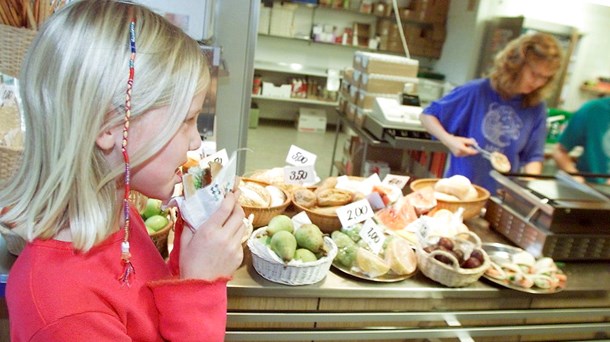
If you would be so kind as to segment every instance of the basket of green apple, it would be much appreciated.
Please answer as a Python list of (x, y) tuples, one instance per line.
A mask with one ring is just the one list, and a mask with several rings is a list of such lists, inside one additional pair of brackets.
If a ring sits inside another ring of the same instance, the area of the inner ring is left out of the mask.
[[(150, 198), (146, 198), (145, 205), (142, 205), (144, 201), (140, 197), (137, 201), (141, 204), (138, 209), (147, 229), (149, 235), (156, 247), (165, 259), (168, 255), (168, 237), (175, 220), (171, 209), (162, 210), (162, 200)], [(139, 194), (138, 196), (144, 197), (143, 195)]]

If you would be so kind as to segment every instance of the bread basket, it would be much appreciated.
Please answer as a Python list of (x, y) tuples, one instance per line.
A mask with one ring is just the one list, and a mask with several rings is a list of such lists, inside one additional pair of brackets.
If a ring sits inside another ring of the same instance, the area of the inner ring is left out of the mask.
[[(489, 191), (477, 185), (472, 184), (476, 190), (478, 195), (476, 199), (470, 200), (464, 200), (454, 201), (437, 199), (437, 204), (436, 208), (441, 209), (447, 209), (455, 213), (459, 207), (464, 208), (463, 217), (465, 220), (479, 216), (481, 214), (481, 210), (485, 207), (486, 203), (490, 196)], [(418, 179), (411, 182), (410, 187), (413, 192), (428, 187), (434, 187), (435, 183), (440, 179), (434, 178), (424, 178), (422, 179)]]
[(327, 274), (338, 251), (338, 248), (332, 239), (326, 236), (324, 238), (324, 242), (328, 250), (327, 255), (313, 262), (289, 264), (279, 261), (272, 254), (273, 252), (268, 248), (261, 248), (260, 242), (256, 239), (266, 233), (266, 227), (262, 227), (254, 231), (248, 240), (247, 244), (251, 252), (252, 262), (253, 266), (257, 273), (267, 280), (278, 283), (288, 285), (305, 285), (317, 283), (323, 279)]
[(311, 209), (303, 207), (299, 205), (293, 201), (293, 204), (296, 211), (299, 212), (306, 211), (307, 215), (313, 224), (317, 225), (323, 233), (329, 234), (336, 230), (339, 230), (342, 226), (337, 214), (332, 215), (319, 213)]
[[(477, 235), (471, 232), (458, 234), (453, 240), (455, 244), (469, 244), (474, 249), (480, 251), (483, 256), (483, 262), (479, 267), (473, 268), (461, 268), (457, 259), (450, 253), (440, 250), (435, 250), (429, 253), (424, 250), (427, 244), (420, 242), (417, 246), (416, 252), (418, 267), (425, 276), (443, 285), (450, 287), (462, 287), (467, 286), (477, 281), (485, 272), (489, 267), (491, 263), (488, 255), (481, 247), (481, 242)], [(450, 265), (435, 259), (435, 255), (442, 255), (451, 260), (452, 264)], [(467, 234), (467, 240), (461, 237)]]
[[(250, 217), (250, 214), (254, 214), (252, 224), (254, 228), (259, 228), (267, 225), (272, 218), (285, 212), (287, 207), (291, 204), (291, 197), (289, 193), (284, 189), (277, 187), (284, 193), (285, 201), (281, 205), (269, 207), (256, 207), (241, 205), (246, 217)], [(257, 183), (263, 186), (271, 185), (264, 182), (246, 178), (241, 178), (245, 182), (250, 182)]]

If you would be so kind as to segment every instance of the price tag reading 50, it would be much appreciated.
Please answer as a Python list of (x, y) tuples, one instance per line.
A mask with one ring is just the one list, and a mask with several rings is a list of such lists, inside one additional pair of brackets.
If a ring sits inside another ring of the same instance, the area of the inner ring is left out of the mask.
[(373, 219), (367, 219), (364, 223), (359, 233), (360, 237), (368, 244), (371, 249), (375, 254), (379, 254), (383, 247), (386, 238), (384, 233), (382, 229), (374, 223)]
[(358, 201), (357, 201), (341, 207), (336, 210), (340, 221), (343, 227), (348, 227), (358, 223), (364, 221), (369, 218), (373, 217), (374, 213), (367, 199), (363, 199)]

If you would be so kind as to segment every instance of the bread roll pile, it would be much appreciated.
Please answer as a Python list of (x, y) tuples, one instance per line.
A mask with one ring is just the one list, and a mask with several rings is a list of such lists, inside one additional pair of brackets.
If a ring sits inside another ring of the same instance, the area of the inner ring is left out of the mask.
[(434, 195), (437, 200), (454, 201), (462, 201), (473, 200), (478, 197), (478, 193), (475, 187), (471, 183), (469, 179), (461, 175), (455, 175), (448, 178), (443, 178), (437, 181), (434, 186)]
[(260, 208), (267, 208), (279, 206), (285, 202), (287, 198), (284, 192), (279, 188), (273, 185), (264, 186), (255, 182), (248, 182), (241, 181), (239, 187), (241, 194), (238, 200), (241, 206)]
[(335, 188), (337, 181), (337, 177), (329, 177), (317, 188), (314, 191), (307, 188), (299, 188), (292, 191), (293, 202), (299, 206), (310, 210), (320, 214), (329, 215), (336, 215), (336, 209), (359, 199), (364, 198), (362, 194), (343, 189)]

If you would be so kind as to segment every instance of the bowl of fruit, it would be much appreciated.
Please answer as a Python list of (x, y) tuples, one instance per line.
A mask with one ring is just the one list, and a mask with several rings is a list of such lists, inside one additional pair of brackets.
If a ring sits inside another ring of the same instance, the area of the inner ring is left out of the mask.
[(247, 243), (252, 255), (252, 264), (257, 273), (267, 280), (287, 285), (303, 285), (316, 283), (322, 280), (327, 274), (338, 250), (333, 240), (323, 234), (319, 227), (314, 224), (306, 224), (296, 227), (290, 217), (283, 215), (277, 215), (270, 220), (268, 225), (254, 231)]
[(477, 235), (471, 232), (459, 233), (453, 237), (435, 236), (429, 236), (417, 246), (417, 259), (418, 267), (425, 276), (437, 282), (449, 287), (462, 287), (470, 285), (479, 279), (490, 266), (490, 258), (482, 247), (480, 239)]

